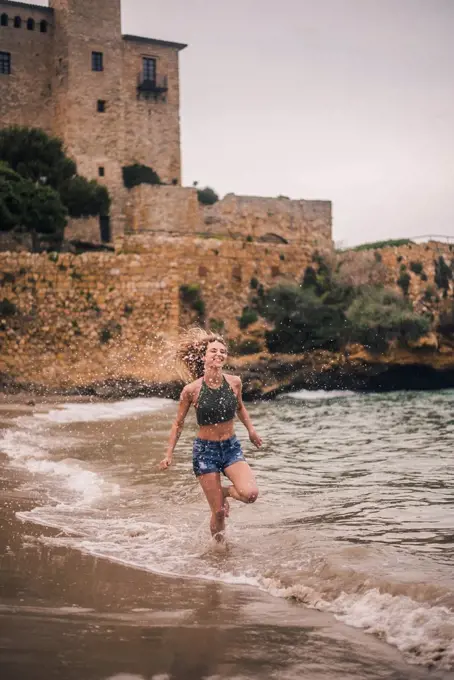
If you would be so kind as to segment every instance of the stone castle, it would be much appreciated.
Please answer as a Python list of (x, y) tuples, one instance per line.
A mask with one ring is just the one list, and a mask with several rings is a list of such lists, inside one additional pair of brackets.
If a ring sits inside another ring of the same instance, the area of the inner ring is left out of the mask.
[(90, 179), (97, 179), (107, 185), (112, 198), (112, 233), (121, 231), (125, 194), (122, 177), (122, 167), (136, 162), (151, 166), (165, 183), (181, 184), (179, 101), (179, 73), (178, 54), (186, 45), (166, 41), (121, 34), (121, 0), (50, 0), (48, 7), (1, 0), (0, 8), (0, 125), (5, 126), (15, 124), (37, 127), (62, 139), (68, 153), (77, 163), (79, 173)]
[[(184, 44), (121, 34), (120, 0), (49, 0), (50, 7), (39, 7), (10, 0), (0, 0), (0, 126), (18, 125), (38, 127), (62, 139), (68, 154), (76, 161), (80, 174), (106, 184), (113, 203), (109, 220), (72, 220), (65, 231), (67, 240), (112, 244), (105, 252), (28, 253), (22, 246), (0, 248), (0, 344), (0, 373), (45, 384), (79, 383), (123, 375), (150, 376), (157, 371), (155, 356), (147, 352), (157, 336), (177, 333), (179, 328), (195, 321), (220, 329), (233, 339), (240, 331), (239, 320), (259, 284), (266, 288), (284, 281), (298, 281), (316, 253), (332, 252), (331, 202), (229, 195), (210, 206), (201, 205), (197, 189), (181, 186), (179, 98), (179, 54)], [(123, 167), (136, 163), (147, 165), (159, 173), (162, 185), (143, 184), (129, 190), (123, 184)], [(196, 293), (197, 309), (183, 291)]]
[[(121, 34), (121, 0), (49, 0), (49, 8), (9, 0), (0, 0), (0, 126), (16, 124), (37, 127), (63, 140), (67, 153), (76, 161), (80, 174), (106, 184), (112, 199), (111, 215), (98, 220), (72, 220), (66, 231), (68, 239), (111, 242), (127, 233), (146, 232), (148, 243), (152, 233), (183, 235), (221, 236), (225, 238), (245, 238), (299, 245), (306, 249), (332, 249), (331, 202), (228, 196), (213, 207), (204, 207), (198, 203), (196, 189), (181, 187), (179, 79), (179, 52), (187, 46), (179, 43)], [(135, 163), (150, 166), (157, 172), (165, 186), (144, 185), (128, 191), (123, 184), (122, 167)]]

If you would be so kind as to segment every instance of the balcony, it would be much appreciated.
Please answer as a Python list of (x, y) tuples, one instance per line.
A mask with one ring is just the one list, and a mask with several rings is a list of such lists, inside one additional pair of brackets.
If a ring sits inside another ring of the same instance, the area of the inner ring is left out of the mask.
[(153, 76), (145, 74), (142, 71), (138, 76), (137, 91), (138, 97), (142, 96), (146, 98), (162, 99), (165, 100), (165, 97), (168, 90), (167, 76), (159, 75), (155, 75)]

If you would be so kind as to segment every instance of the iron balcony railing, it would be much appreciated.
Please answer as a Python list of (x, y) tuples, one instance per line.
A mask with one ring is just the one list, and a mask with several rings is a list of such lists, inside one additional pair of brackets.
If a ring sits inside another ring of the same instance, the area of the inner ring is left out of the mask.
[(151, 76), (142, 72), (138, 76), (138, 81), (137, 88), (139, 93), (157, 95), (165, 93), (168, 91), (168, 87), (167, 76), (163, 75), (157, 75)]

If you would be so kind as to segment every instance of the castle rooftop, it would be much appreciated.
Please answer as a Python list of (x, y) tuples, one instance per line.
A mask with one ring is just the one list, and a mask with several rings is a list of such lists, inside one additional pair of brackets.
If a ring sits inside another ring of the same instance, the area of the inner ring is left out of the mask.
[(185, 49), (188, 45), (186, 44), (157, 39), (125, 34), (121, 35), (124, 40), (143, 42), (148, 44), (152, 44), (176, 49), (181, 50)]
[(6, 4), (8, 6), (28, 9), (33, 10), (37, 10), (53, 14), (55, 10), (51, 7), (38, 5), (30, 3), (19, 2), (14, 0), (3, 0), (2, 4)]

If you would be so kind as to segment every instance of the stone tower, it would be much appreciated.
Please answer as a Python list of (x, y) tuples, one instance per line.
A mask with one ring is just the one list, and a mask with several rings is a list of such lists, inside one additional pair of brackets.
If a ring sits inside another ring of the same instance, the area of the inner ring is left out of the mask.
[[(55, 38), (54, 43), (54, 71), (52, 83), (54, 114), (54, 134), (64, 141), (68, 154), (76, 159), (79, 173), (90, 179), (95, 179), (108, 185), (112, 198), (111, 220), (116, 232), (122, 229), (122, 205), (124, 192), (121, 171), (124, 147), (123, 130), (123, 113), (121, 91), (122, 69), (121, 8), (120, 0), (50, 0), (50, 6), (54, 11)], [(97, 111), (102, 105), (104, 112)]]
[[(49, 0), (49, 7), (34, 6), (13, 0), (0, 0), (0, 56), (3, 70), (0, 75), (1, 126), (17, 123), (41, 128), (63, 140), (68, 153), (77, 163), (78, 171), (89, 179), (96, 179), (108, 187), (112, 200), (110, 223), (103, 225), (102, 240), (107, 241), (125, 229), (125, 209), (130, 196), (123, 185), (122, 168), (133, 163), (145, 164), (153, 168), (165, 183), (179, 185), (181, 179), (179, 100), (179, 51), (187, 45), (154, 39), (121, 34), (121, 0)], [(91, 221), (77, 221), (70, 225), (67, 236), (99, 241), (99, 226)]]

